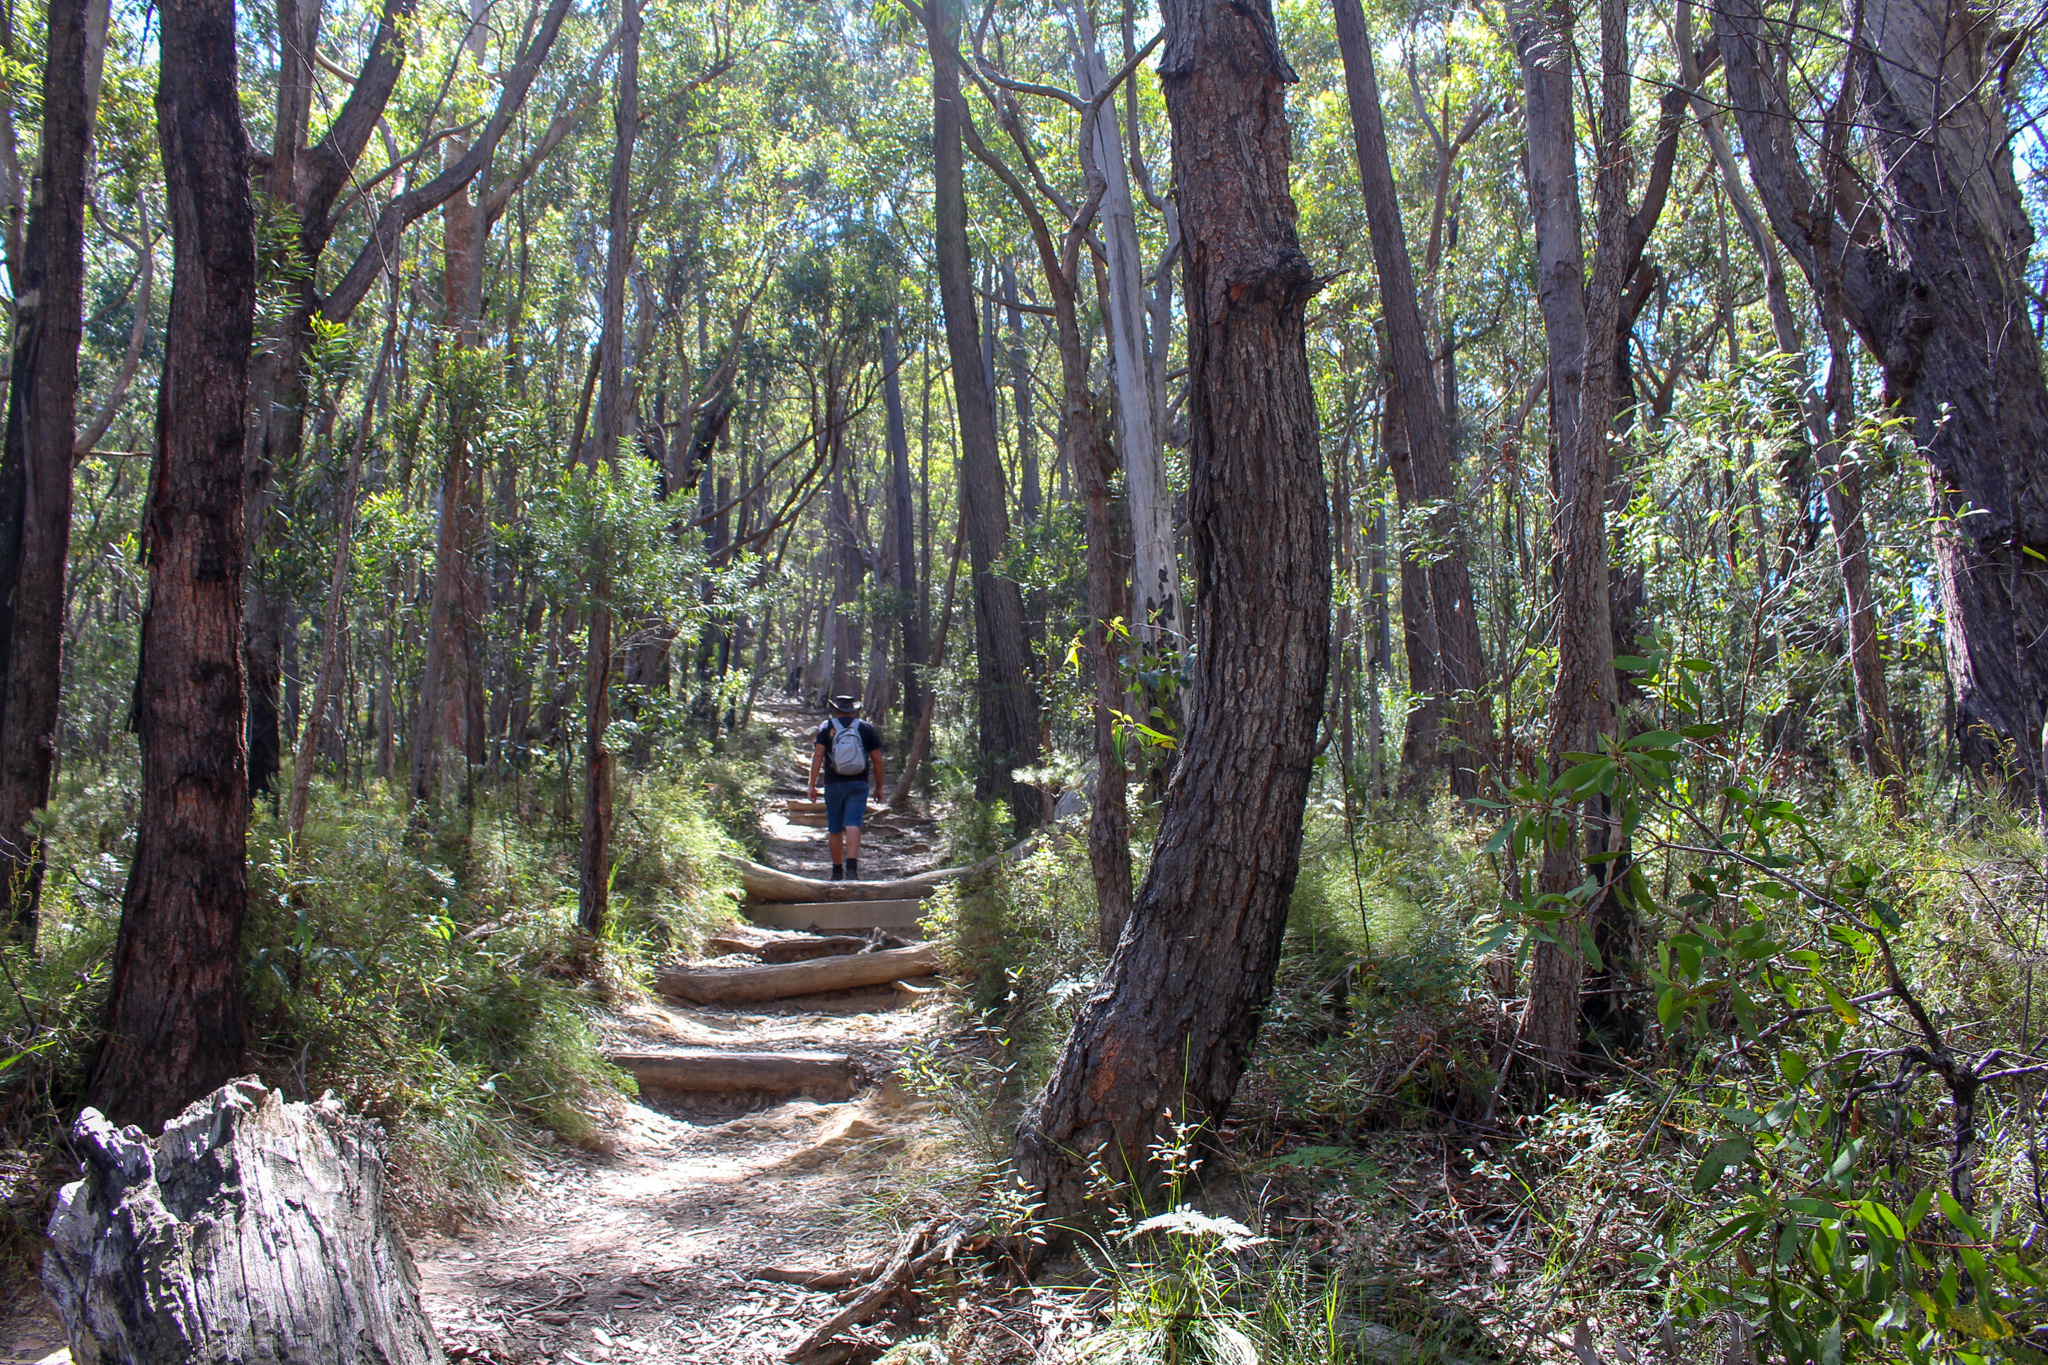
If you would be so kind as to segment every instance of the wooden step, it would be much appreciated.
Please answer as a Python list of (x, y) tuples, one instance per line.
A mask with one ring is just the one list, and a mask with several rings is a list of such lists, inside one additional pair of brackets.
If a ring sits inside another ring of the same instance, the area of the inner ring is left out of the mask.
[(813, 932), (838, 932), (876, 928), (910, 928), (919, 924), (921, 916), (921, 901), (913, 899), (838, 902), (753, 903), (745, 906), (743, 911), (754, 923), (765, 927)]
[(654, 986), (659, 993), (701, 1005), (777, 1000), (822, 993), (887, 985), (897, 980), (927, 976), (939, 971), (938, 952), (933, 945), (921, 943), (899, 949), (823, 958), (791, 964), (731, 967), (689, 964), (656, 969)]
[(821, 1100), (839, 1101), (850, 1098), (856, 1090), (852, 1062), (848, 1055), (828, 1052), (748, 1052), (706, 1048), (688, 1048), (657, 1051), (623, 1051), (610, 1054), (611, 1063), (630, 1073), (644, 1087), (695, 1092), (764, 1091), (778, 1093), (803, 1092)]

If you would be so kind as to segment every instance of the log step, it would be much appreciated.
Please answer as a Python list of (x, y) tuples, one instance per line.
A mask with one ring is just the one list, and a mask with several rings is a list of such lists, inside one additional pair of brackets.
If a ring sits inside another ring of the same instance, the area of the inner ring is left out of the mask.
[[(867, 950), (872, 944), (866, 936), (842, 935), (821, 936), (804, 934), (766, 938), (744, 937), (737, 933), (713, 934), (704, 941), (707, 953), (748, 955), (768, 963), (785, 963), (810, 960), (820, 957), (858, 953)], [(912, 941), (888, 934), (879, 943), (880, 949), (913, 946)]]
[(743, 912), (756, 924), (772, 928), (828, 933), (877, 928), (915, 928), (921, 921), (921, 901), (913, 899), (836, 902), (748, 904)]
[(740, 872), (741, 880), (750, 902), (807, 903), (834, 901), (881, 901), (923, 897), (932, 893), (940, 884), (974, 870), (963, 868), (943, 869), (896, 881), (834, 882), (791, 874), (732, 855), (724, 855)]
[(774, 1000), (889, 984), (898, 980), (935, 974), (940, 965), (936, 948), (926, 943), (900, 949), (829, 957), (789, 964), (731, 967), (685, 965), (658, 969), (654, 983), (658, 992), (700, 1005)]
[(844, 1054), (825, 1052), (743, 1052), (703, 1047), (652, 1052), (633, 1051), (612, 1053), (608, 1060), (635, 1077), (641, 1086), (695, 1092), (763, 1091), (779, 1093), (801, 1092), (822, 1100), (838, 1101), (851, 1098), (856, 1088), (851, 1057)]

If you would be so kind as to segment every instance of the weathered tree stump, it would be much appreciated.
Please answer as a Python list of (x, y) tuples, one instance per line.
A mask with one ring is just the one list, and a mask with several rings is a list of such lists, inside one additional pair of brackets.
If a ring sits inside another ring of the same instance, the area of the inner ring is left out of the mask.
[(439, 1365), (444, 1356), (422, 1311), (411, 1257), (383, 1217), (383, 1163), (374, 1126), (350, 1118), (331, 1096), (313, 1105), (287, 1102), (252, 1078), (234, 1081), (182, 1111), (153, 1143), (137, 1128), (116, 1129), (94, 1109), (83, 1111), (72, 1137), (85, 1156), (81, 1180), (63, 1188), (48, 1229), (51, 1244), (41, 1273), (81, 1365)]

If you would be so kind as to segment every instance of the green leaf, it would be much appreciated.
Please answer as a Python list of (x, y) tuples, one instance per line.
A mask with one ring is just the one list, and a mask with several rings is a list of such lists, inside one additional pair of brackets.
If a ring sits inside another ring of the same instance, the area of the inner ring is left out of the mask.
[(1855, 1006), (1849, 1002), (1833, 984), (1822, 978), (1820, 984), (1828, 1004), (1845, 1026), (1854, 1026), (1860, 1021), (1860, 1015)]
[(1746, 1160), (1751, 1151), (1750, 1139), (1744, 1138), (1726, 1138), (1712, 1145), (1702, 1158), (1701, 1164), (1692, 1177), (1691, 1186), (1695, 1193), (1704, 1194), (1717, 1184), (1728, 1167)]
[(1660, 997), (1658, 1005), (1659, 1024), (1668, 1030), (1674, 1021), (1684, 1010), (1690, 1002), (1690, 995), (1675, 986), (1664, 991)]

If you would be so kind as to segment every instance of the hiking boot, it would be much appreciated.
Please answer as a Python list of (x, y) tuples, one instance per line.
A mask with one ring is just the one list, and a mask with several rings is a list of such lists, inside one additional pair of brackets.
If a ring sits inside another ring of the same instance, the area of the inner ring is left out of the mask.
[(841, 865), (835, 864), (832, 869), (829, 880), (833, 882), (839, 882), (846, 879), (846, 869)]
[(845, 864), (846, 880), (851, 881), (860, 881), (858, 859), (849, 858)]

